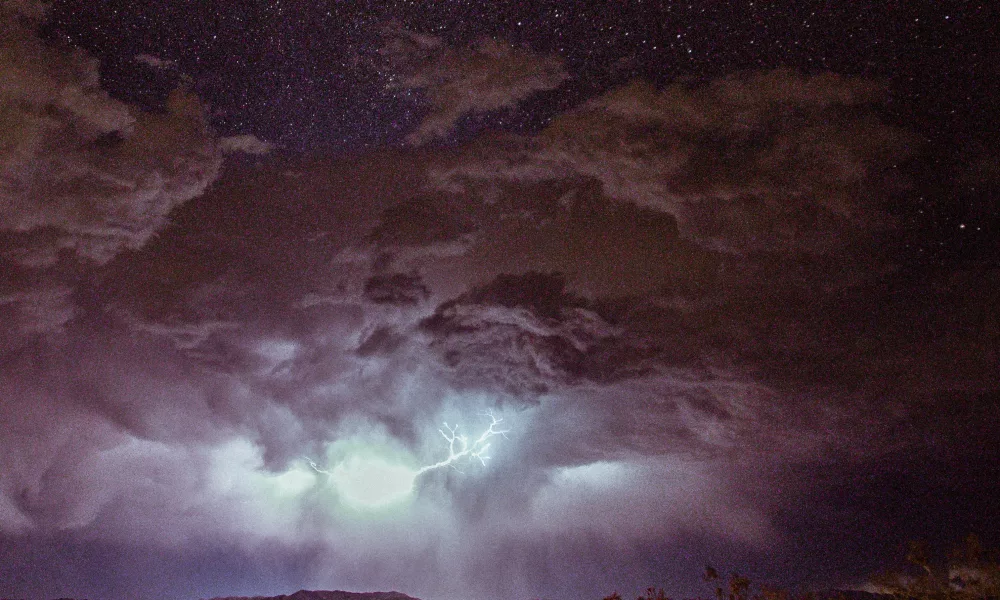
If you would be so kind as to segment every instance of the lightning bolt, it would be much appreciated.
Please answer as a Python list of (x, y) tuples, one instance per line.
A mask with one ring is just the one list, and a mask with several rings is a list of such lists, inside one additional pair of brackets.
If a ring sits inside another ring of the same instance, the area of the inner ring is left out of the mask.
[(328, 471), (319, 467), (316, 462), (307, 456), (302, 456), (307, 461), (310, 467), (317, 472), (323, 474), (329, 475), (332, 474)]
[(468, 436), (457, 433), (458, 425), (450, 426), (445, 422), (439, 432), (448, 443), (449, 453), (447, 458), (419, 469), (416, 474), (418, 476), (426, 472), (443, 467), (452, 466), (465, 459), (477, 460), (484, 466), (489, 458), (488, 451), (491, 445), (489, 440), (498, 435), (508, 439), (506, 435), (510, 430), (497, 428), (504, 419), (495, 416), (491, 410), (485, 414), (491, 418), (490, 426), (477, 438), (470, 442)]
[(416, 478), (432, 470), (448, 467), (458, 469), (457, 465), (474, 460), (485, 466), (489, 458), (490, 440), (498, 435), (507, 439), (508, 429), (501, 429), (502, 418), (497, 417), (491, 410), (484, 414), (490, 418), (490, 425), (475, 439), (458, 432), (459, 425), (452, 426), (445, 422), (439, 432), (448, 444), (448, 456), (440, 461), (414, 469), (376, 455), (358, 454), (347, 456), (330, 470), (322, 468), (309, 457), (303, 457), (314, 471), (326, 475), (347, 501), (356, 506), (371, 508), (393, 503), (412, 494)]

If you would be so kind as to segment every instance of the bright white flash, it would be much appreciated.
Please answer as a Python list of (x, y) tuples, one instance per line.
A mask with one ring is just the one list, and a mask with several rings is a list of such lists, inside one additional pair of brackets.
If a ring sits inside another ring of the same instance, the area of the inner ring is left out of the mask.
[(429, 471), (450, 466), (456, 469), (463, 463), (475, 460), (484, 466), (489, 458), (490, 440), (498, 435), (506, 438), (507, 429), (500, 429), (503, 419), (496, 417), (490, 410), (487, 414), (491, 421), (487, 429), (474, 439), (458, 432), (459, 426), (450, 426), (446, 423), (439, 431), (448, 444), (448, 456), (442, 460), (417, 469), (413, 469), (398, 462), (392, 462), (374, 452), (353, 454), (340, 461), (332, 470), (321, 469), (314, 461), (309, 460), (309, 464), (315, 471), (327, 475), (346, 504), (359, 508), (378, 508), (397, 503), (412, 494), (416, 478)]
[(413, 470), (401, 464), (392, 464), (381, 458), (353, 456), (337, 464), (329, 475), (344, 499), (350, 504), (357, 506), (376, 507), (392, 504), (407, 497), (412, 491), (415, 477)]

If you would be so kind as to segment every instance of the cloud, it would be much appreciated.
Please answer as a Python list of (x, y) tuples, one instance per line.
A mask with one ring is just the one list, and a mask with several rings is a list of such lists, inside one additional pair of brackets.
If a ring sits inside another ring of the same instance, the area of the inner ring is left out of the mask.
[(217, 175), (222, 160), (199, 100), (185, 90), (176, 90), (168, 100), (166, 114), (143, 113), (111, 98), (99, 86), (98, 62), (83, 53), (46, 46), (31, 30), (9, 20), (4, 20), (4, 58), (0, 65), (4, 131), (0, 169), (2, 173), (0, 229), (24, 241), (21, 250), (7, 253), (22, 265), (42, 265), (54, 263), (57, 252), (64, 248), (95, 262), (106, 262), (123, 248), (137, 248), (164, 224), (166, 214), (177, 205), (202, 193)]
[(223, 137), (219, 141), (220, 148), (225, 152), (230, 153), (239, 152), (254, 155), (263, 155), (268, 153), (273, 149), (273, 145), (249, 134)]
[[(81, 270), (73, 262), (106, 263), (124, 250), (139, 248), (166, 224), (169, 211), (204, 192), (219, 174), (223, 154), (207, 122), (205, 107), (191, 92), (180, 88), (169, 95), (164, 113), (146, 113), (110, 97), (99, 85), (98, 61), (82, 51), (45, 43), (35, 34), (36, 21), (15, 18), (6, 11), (0, 24), (3, 31), (0, 64), (0, 204), (0, 260), (23, 280), (40, 282), (37, 289), (6, 294), (4, 305), (15, 309), (23, 331), (39, 333), (65, 323), (71, 314), (69, 295)], [(30, 306), (27, 297), (59, 299)], [(16, 3), (16, 11), (36, 6), (30, 3)]]
[(577, 535), (590, 534), (626, 549), (640, 540), (654, 541), (678, 535), (677, 529), (710, 529), (717, 535), (745, 541), (760, 542), (769, 535), (768, 518), (760, 508), (729, 501), (726, 490), (711, 489), (725, 479), (715, 474), (704, 472), (705, 464), (668, 459), (636, 462), (599, 461), (583, 465), (558, 469), (548, 484), (540, 490), (533, 500), (531, 514), (534, 528)]
[(612, 336), (615, 329), (587, 308), (585, 302), (572, 300), (563, 290), (565, 283), (558, 275), (529, 273), (520, 277), (502, 276), (486, 287), (473, 290), (469, 295), (441, 304), (433, 315), (422, 322), (422, 328), (433, 335), (431, 346), (440, 353), (443, 362), (455, 375), (457, 384), (464, 378), (478, 387), (487, 385), (520, 399), (548, 392), (551, 385), (572, 380), (584, 370), (588, 354), (601, 339)]
[[(98, 263), (106, 262), (123, 249), (139, 247), (161, 227), (170, 209), (202, 193), (218, 174), (222, 158), (205, 120), (203, 108), (197, 98), (182, 90), (174, 91), (167, 102), (167, 114), (138, 114), (98, 89), (96, 66), (79, 58), (57, 57), (63, 61), (59, 68), (77, 74), (65, 82), (25, 60), (0, 66), (4, 73), (6, 138), (2, 157), (4, 209), (0, 216), (0, 228), (23, 241), (23, 246), (13, 257), (19, 264), (41, 266), (53, 263), (63, 248)], [(26, 56), (19, 51), (5, 56)]]
[(615, 89), (557, 118), (537, 136), (479, 143), (454, 163), (439, 167), (439, 185), (445, 189), (571, 179), (589, 179), (599, 182), (608, 197), (666, 212), (675, 218), (682, 235), (711, 248), (737, 253), (772, 250), (822, 252), (845, 245), (886, 222), (882, 204), (898, 182), (892, 170), (914, 150), (915, 137), (879, 121), (871, 107), (882, 95), (881, 87), (869, 81), (828, 74), (808, 76), (784, 70), (729, 76), (703, 84), (673, 84), (660, 91), (640, 81)]
[(148, 54), (138, 54), (133, 59), (154, 69), (175, 69), (177, 65), (176, 61), (160, 58), (156, 56)]
[[(807, 519), (810, 494), (848, 493), (933, 438), (945, 447), (966, 435), (985, 439), (1000, 416), (973, 407), (995, 390), (997, 274), (967, 273), (916, 284), (895, 280), (875, 234), (892, 221), (882, 205), (900, 185), (890, 165), (906, 159), (911, 138), (876, 119), (880, 86), (863, 80), (783, 71), (745, 74), (659, 90), (637, 83), (611, 91), (564, 115), (535, 137), (491, 136), (443, 153), (432, 146), (325, 159), (274, 157), (233, 165), (215, 182), (219, 157), (226, 147), (258, 147), (253, 138), (214, 139), (198, 100), (180, 89), (166, 114), (142, 114), (83, 84), (94, 66), (38, 46), (35, 67), (8, 79), (11, 115), (31, 115), (47, 124), (23, 161), (52, 161), (4, 209), (0, 317), (26, 332), (61, 330), (61, 335), (0, 346), (0, 451), (0, 528), (7, 539), (174, 551), (226, 572), (216, 556), (278, 557), (312, 587), (394, 587), (434, 597), (541, 595), (639, 577), (681, 576), (681, 566), (649, 558), (687, 556), (697, 570), (717, 551), (744, 557), (781, 554), (790, 518)], [(415, 141), (449, 131), (466, 112), (502, 108), (561, 81), (561, 67), (524, 53), (486, 45), (454, 50), (435, 38), (400, 32), (397, 47), (412, 86), (427, 88), (433, 116)], [(408, 500), (381, 512), (359, 512), (322, 472), (361, 451), (411, 468), (443, 459), (442, 421), (473, 434), (489, 409), (512, 430), (493, 444), (488, 465), (423, 473)], [(465, 104), (433, 88), (462, 90), (503, 64), (526, 61), (528, 72)], [(803, 467), (838, 480), (821, 489)], [(74, 89), (67, 104), (43, 99), (64, 88)], [(92, 183), (114, 177), (132, 183), (110, 190)], [(943, 418), (966, 409), (970, 418)]]
[(11, 15), (27, 19), (33, 22), (39, 22), (44, 18), (48, 11), (50, 3), (44, 0), (4, 0), (0, 5), (0, 10)]
[(420, 145), (445, 136), (453, 130), (461, 118), (472, 113), (512, 108), (535, 93), (555, 89), (570, 77), (558, 57), (540, 55), (527, 49), (517, 48), (497, 39), (482, 38), (467, 47), (457, 48), (446, 45), (440, 38), (414, 33), (396, 26), (385, 27), (386, 42), (381, 54), (388, 64), (390, 89), (419, 89), (427, 96), (429, 112), (407, 139), (410, 144)]
[[(0, 295), (0, 315), (4, 315), (5, 322), (13, 325), (12, 330), (28, 336), (58, 332), (75, 316), (76, 308), (72, 300), (73, 288), (48, 281), (36, 286)], [(10, 349), (0, 346), (4, 350)]]

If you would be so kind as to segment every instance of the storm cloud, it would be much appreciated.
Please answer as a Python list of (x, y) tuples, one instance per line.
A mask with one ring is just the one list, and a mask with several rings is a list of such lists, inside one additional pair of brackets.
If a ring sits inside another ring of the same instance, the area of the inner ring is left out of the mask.
[[(397, 85), (425, 91), (430, 112), (403, 149), (381, 149), (339, 160), (273, 156), (222, 166), (224, 149), (266, 150), (250, 137), (220, 140), (206, 124), (204, 104), (187, 89), (173, 92), (164, 113), (144, 113), (101, 92), (94, 62), (80, 52), (41, 44), (24, 18), (5, 18), (0, 69), (4, 130), (0, 208), (0, 308), (9, 324), (0, 359), (0, 533), (14, 543), (108, 544), (148, 554), (233, 552), (265, 566), (262, 555), (295, 564), (303, 587), (400, 588), (410, 594), (441, 598), (568, 594), (671, 569), (601, 566), (659, 545), (698, 548), (668, 573), (690, 587), (710, 553), (741, 557), (795, 547), (785, 526), (804, 497), (843, 484), (835, 475), (852, 469), (876, 478), (885, 465), (923, 455), (928, 434), (950, 449), (958, 438), (983, 439), (997, 426), (997, 412), (977, 409), (974, 400), (997, 393), (997, 283), (967, 275), (961, 295), (943, 281), (924, 281), (900, 293), (880, 237), (894, 226), (889, 204), (907, 184), (899, 168), (918, 148), (915, 136), (882, 120), (877, 109), (885, 91), (876, 81), (765, 70), (658, 89), (640, 80), (612, 90), (561, 115), (535, 135), (485, 134), (458, 149), (422, 146), (449, 133), (464, 114), (505, 108), (567, 79), (559, 62), (488, 40), (455, 49), (434, 38), (393, 30), (385, 54), (404, 74)], [(446, 457), (442, 422), (476, 436), (492, 414), (510, 431), (493, 439), (489, 461), (420, 473), (406, 502), (370, 512), (352, 505), (330, 476), (338, 465), (371, 458), (415, 470)], [(109, 594), (139, 597), (153, 588), (122, 586)], [(61, 582), (30, 586), (38, 594), (58, 594)], [(834, 481), (798, 474), (818, 464)], [(915, 314), (927, 320), (926, 332), (909, 327)], [(941, 421), (951, 411), (968, 417)]]

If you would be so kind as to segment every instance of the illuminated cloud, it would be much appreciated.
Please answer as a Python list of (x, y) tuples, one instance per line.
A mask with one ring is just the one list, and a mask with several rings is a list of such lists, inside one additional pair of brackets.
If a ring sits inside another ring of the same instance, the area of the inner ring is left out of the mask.
[(61, 330), (66, 323), (70, 321), (76, 311), (71, 298), (73, 290), (69, 286), (47, 283), (46, 285), (34, 287), (21, 291), (11, 292), (0, 296), (0, 307), (10, 310), (7, 315), (13, 317), (14, 329), (27, 334), (41, 334)]
[(625, 548), (639, 541), (652, 541), (678, 535), (678, 529), (710, 529), (716, 535), (748, 542), (762, 542), (768, 535), (768, 518), (760, 508), (742, 505), (740, 500), (732, 502), (725, 489), (712, 489), (721, 482), (718, 474), (706, 473), (704, 464), (673, 459), (653, 461), (619, 462), (599, 461), (583, 465), (556, 469), (550, 481), (533, 498), (530, 516), (535, 527), (557, 533), (594, 536)]

